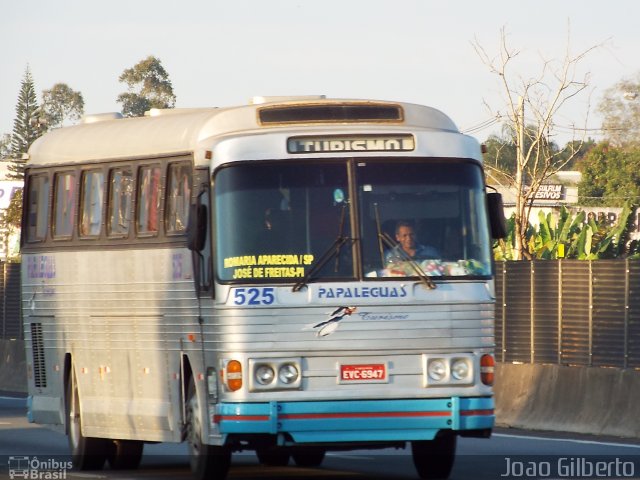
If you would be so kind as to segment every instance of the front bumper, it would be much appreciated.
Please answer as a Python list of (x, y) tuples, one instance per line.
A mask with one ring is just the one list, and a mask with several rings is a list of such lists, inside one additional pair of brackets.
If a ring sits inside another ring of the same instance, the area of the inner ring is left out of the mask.
[(471, 431), (492, 429), (495, 421), (494, 402), (493, 397), (478, 397), (470, 398), (453, 397), (434, 399), (382, 400), (361, 400), (306, 402), (229, 403), (218, 404), (211, 420), (221, 435), (238, 434), (289, 434), (295, 443), (327, 443), (432, 440), (440, 430), (450, 430), (460, 433)]

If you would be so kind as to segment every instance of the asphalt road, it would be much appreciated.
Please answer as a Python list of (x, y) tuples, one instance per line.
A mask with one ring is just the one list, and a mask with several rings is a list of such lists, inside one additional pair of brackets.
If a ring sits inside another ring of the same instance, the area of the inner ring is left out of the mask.
[[(477, 480), (527, 478), (640, 478), (640, 440), (503, 430), (497, 429), (491, 439), (459, 439), (457, 459), (451, 476), (452, 480)], [(41, 467), (33, 478), (98, 479), (191, 479), (185, 445), (165, 444), (146, 445), (141, 467), (134, 471), (109, 471), (80, 472), (64, 469), (64, 462), (69, 461), (66, 436), (26, 422), (24, 398), (0, 397), (0, 479), (9, 478), (10, 467), (36, 460)], [(409, 451), (388, 449), (376, 451), (329, 452), (321, 467), (312, 469), (295, 467), (261, 467), (253, 453), (234, 454), (229, 479), (255, 480), (300, 479), (327, 480), (396, 480), (417, 478)]]

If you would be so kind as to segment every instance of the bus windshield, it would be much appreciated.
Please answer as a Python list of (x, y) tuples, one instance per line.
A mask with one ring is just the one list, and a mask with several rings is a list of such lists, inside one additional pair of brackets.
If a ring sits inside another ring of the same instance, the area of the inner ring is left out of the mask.
[(482, 172), (477, 164), (461, 161), (402, 161), (393, 159), (386, 161), (357, 162), (357, 185), (362, 245), (363, 270), (366, 277), (392, 277), (415, 276), (417, 266), (428, 276), (456, 277), (465, 276), (487, 276), (491, 274), (490, 243)]
[[(488, 233), (483, 179), (480, 167), (474, 163), (461, 161), (402, 160), (395, 159), (355, 160), (356, 202), (349, 198), (347, 161), (236, 164), (219, 169), (215, 178), (215, 220), (217, 275), (221, 282), (298, 282), (302, 279), (321, 280), (354, 279), (357, 272), (354, 255), (358, 251), (362, 262), (361, 269), (366, 278), (390, 278), (422, 275), (448, 277), (485, 277), (491, 275), (490, 242)], [(352, 215), (357, 215), (360, 242), (353, 242)]]
[[(289, 282), (301, 280), (331, 248), (339, 237), (351, 237), (347, 166), (345, 162), (344, 163), (280, 163), (240, 164), (221, 169), (216, 175), (215, 184), (216, 205), (217, 273), (220, 281), (282, 281)], [(354, 275), (353, 253), (349, 242), (336, 249), (334, 257), (315, 272), (317, 277), (353, 279)]]

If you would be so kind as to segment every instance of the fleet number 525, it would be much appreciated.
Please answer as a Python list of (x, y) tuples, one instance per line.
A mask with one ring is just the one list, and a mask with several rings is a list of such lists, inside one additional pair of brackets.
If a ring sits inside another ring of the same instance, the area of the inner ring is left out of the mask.
[(238, 288), (234, 289), (233, 302), (236, 305), (248, 305), (252, 306), (261, 305), (269, 305), (273, 304), (275, 300), (274, 289), (273, 287), (268, 287), (258, 288), (252, 287), (254, 288)]

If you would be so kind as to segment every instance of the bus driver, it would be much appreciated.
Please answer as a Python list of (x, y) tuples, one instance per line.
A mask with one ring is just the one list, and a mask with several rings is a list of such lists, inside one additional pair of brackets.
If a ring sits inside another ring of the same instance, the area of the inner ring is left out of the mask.
[(385, 263), (387, 266), (407, 261), (407, 258), (418, 261), (421, 260), (439, 258), (439, 253), (434, 247), (422, 245), (418, 242), (414, 227), (410, 222), (402, 220), (396, 223), (395, 233), (395, 237), (398, 242), (396, 246), (387, 251), (385, 255)]

